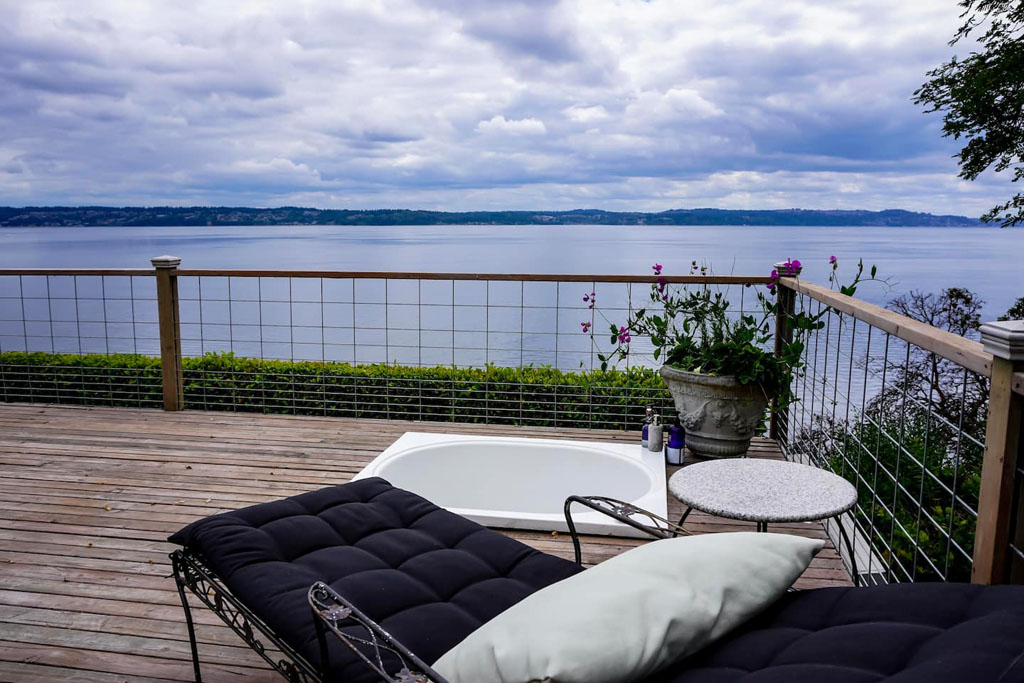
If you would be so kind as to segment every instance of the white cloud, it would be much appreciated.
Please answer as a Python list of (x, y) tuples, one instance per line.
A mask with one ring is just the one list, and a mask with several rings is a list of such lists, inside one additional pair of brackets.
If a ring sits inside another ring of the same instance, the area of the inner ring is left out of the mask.
[(487, 134), (537, 135), (545, 134), (547, 130), (543, 122), (534, 118), (515, 119), (509, 120), (502, 115), (497, 115), (488, 120), (479, 122), (476, 127), (476, 131)]
[(601, 105), (593, 105), (589, 106), (579, 105), (574, 105), (562, 111), (569, 120), (578, 123), (592, 123), (607, 120), (610, 116), (606, 109)]

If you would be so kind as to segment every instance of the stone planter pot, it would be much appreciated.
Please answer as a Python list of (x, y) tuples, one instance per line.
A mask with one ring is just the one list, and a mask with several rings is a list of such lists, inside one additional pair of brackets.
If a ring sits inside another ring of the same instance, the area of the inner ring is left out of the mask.
[(704, 457), (736, 457), (746, 453), (755, 430), (761, 422), (768, 400), (759, 385), (743, 385), (730, 376), (711, 376), (679, 370), (666, 365), (661, 368), (659, 373), (666, 383), (673, 397), (680, 421), (686, 431), (686, 445), (694, 454)]

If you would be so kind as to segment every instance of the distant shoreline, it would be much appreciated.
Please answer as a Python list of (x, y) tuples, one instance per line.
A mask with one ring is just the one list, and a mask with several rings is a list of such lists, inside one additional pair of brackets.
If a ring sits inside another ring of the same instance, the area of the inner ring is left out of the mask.
[(655, 213), (591, 210), (553, 211), (498, 211), (450, 212), (388, 209), (364, 210), (315, 209), (298, 207), (260, 208), (236, 207), (0, 207), (0, 227), (99, 227), (278, 226), (301, 225), (346, 226), (421, 226), (494, 225), (517, 226), (556, 225), (681, 226), (741, 226), (888, 227), (977, 227), (985, 225), (980, 220), (963, 216), (943, 215), (895, 210), (872, 211), (858, 210), (812, 210), (794, 209), (774, 210), (678, 209)]

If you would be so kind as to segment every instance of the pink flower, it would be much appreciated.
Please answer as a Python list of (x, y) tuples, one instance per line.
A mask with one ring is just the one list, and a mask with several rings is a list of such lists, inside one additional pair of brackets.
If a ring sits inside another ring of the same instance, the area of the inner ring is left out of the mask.
[(587, 321), (582, 321), (581, 324), (583, 333), (588, 333), (591, 326), (591, 323)]
[(667, 279), (663, 276), (659, 275), (657, 279), (658, 286), (659, 292), (664, 292), (667, 285)]
[(620, 326), (618, 337), (618, 341), (621, 343), (630, 343), (631, 339), (630, 335), (625, 326)]
[(660, 275), (662, 271), (663, 267), (661, 264), (660, 264), (655, 263), (652, 267), (655, 273), (655, 274)]
[(798, 274), (802, 266), (801, 262), (798, 260), (788, 259), (785, 263), (781, 265), (779, 275), (786, 276), (792, 276)]
[(837, 256), (833, 255), (829, 257), (829, 264), (833, 265), (833, 266), (837, 264)]

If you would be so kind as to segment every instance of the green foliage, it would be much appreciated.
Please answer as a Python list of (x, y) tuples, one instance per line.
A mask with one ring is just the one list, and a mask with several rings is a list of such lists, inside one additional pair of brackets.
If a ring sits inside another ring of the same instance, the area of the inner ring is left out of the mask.
[[(673, 401), (654, 370), (639, 369), (568, 373), (549, 367), (512, 368), (489, 366), (484, 368), (418, 367), (270, 360), (237, 357), (231, 354), (210, 354), (200, 357), (182, 359), (186, 408), (350, 417), (619, 429), (635, 429), (649, 404), (667, 413)], [(0, 352), (0, 400), (143, 407), (162, 406), (161, 359), (135, 355), (88, 355)]]
[[(950, 43), (954, 44), (980, 30), (979, 49), (962, 59), (956, 57), (927, 74), (931, 79), (915, 92), (915, 102), (924, 105), (928, 112), (943, 112), (943, 135), (956, 139), (965, 138), (966, 143), (957, 155), (962, 179), (974, 180), (989, 167), (998, 172), (1012, 169), (1012, 182), (1024, 179), (1024, 0), (961, 0), (965, 21)], [(1024, 193), (1019, 193), (1003, 204), (995, 207), (981, 218), (987, 222), (998, 221), (1003, 228), (1024, 223)]]
[(1004, 315), (999, 317), (998, 320), (1002, 321), (1017, 320), (1024, 320), (1024, 297), (1020, 297), (1016, 301), (1008, 310)]
[(890, 570), (895, 580), (935, 580), (970, 581), (975, 518), (968, 508), (976, 510), (980, 483), (980, 469), (970, 464), (980, 461), (980, 448), (968, 440), (952, 438), (923, 410), (909, 410), (901, 414), (888, 410), (880, 403), (861, 420), (841, 425), (821, 419), (815, 432), (802, 437), (813, 451), (824, 455), (825, 465), (854, 484), (858, 491), (857, 517), (859, 524), (867, 533), (874, 551)]
[(128, 354), (87, 354), (83, 355), (12, 352), (1, 352), (0, 357), (0, 401), (23, 401), (72, 404), (153, 407), (162, 406), (161, 362), (159, 358)]

